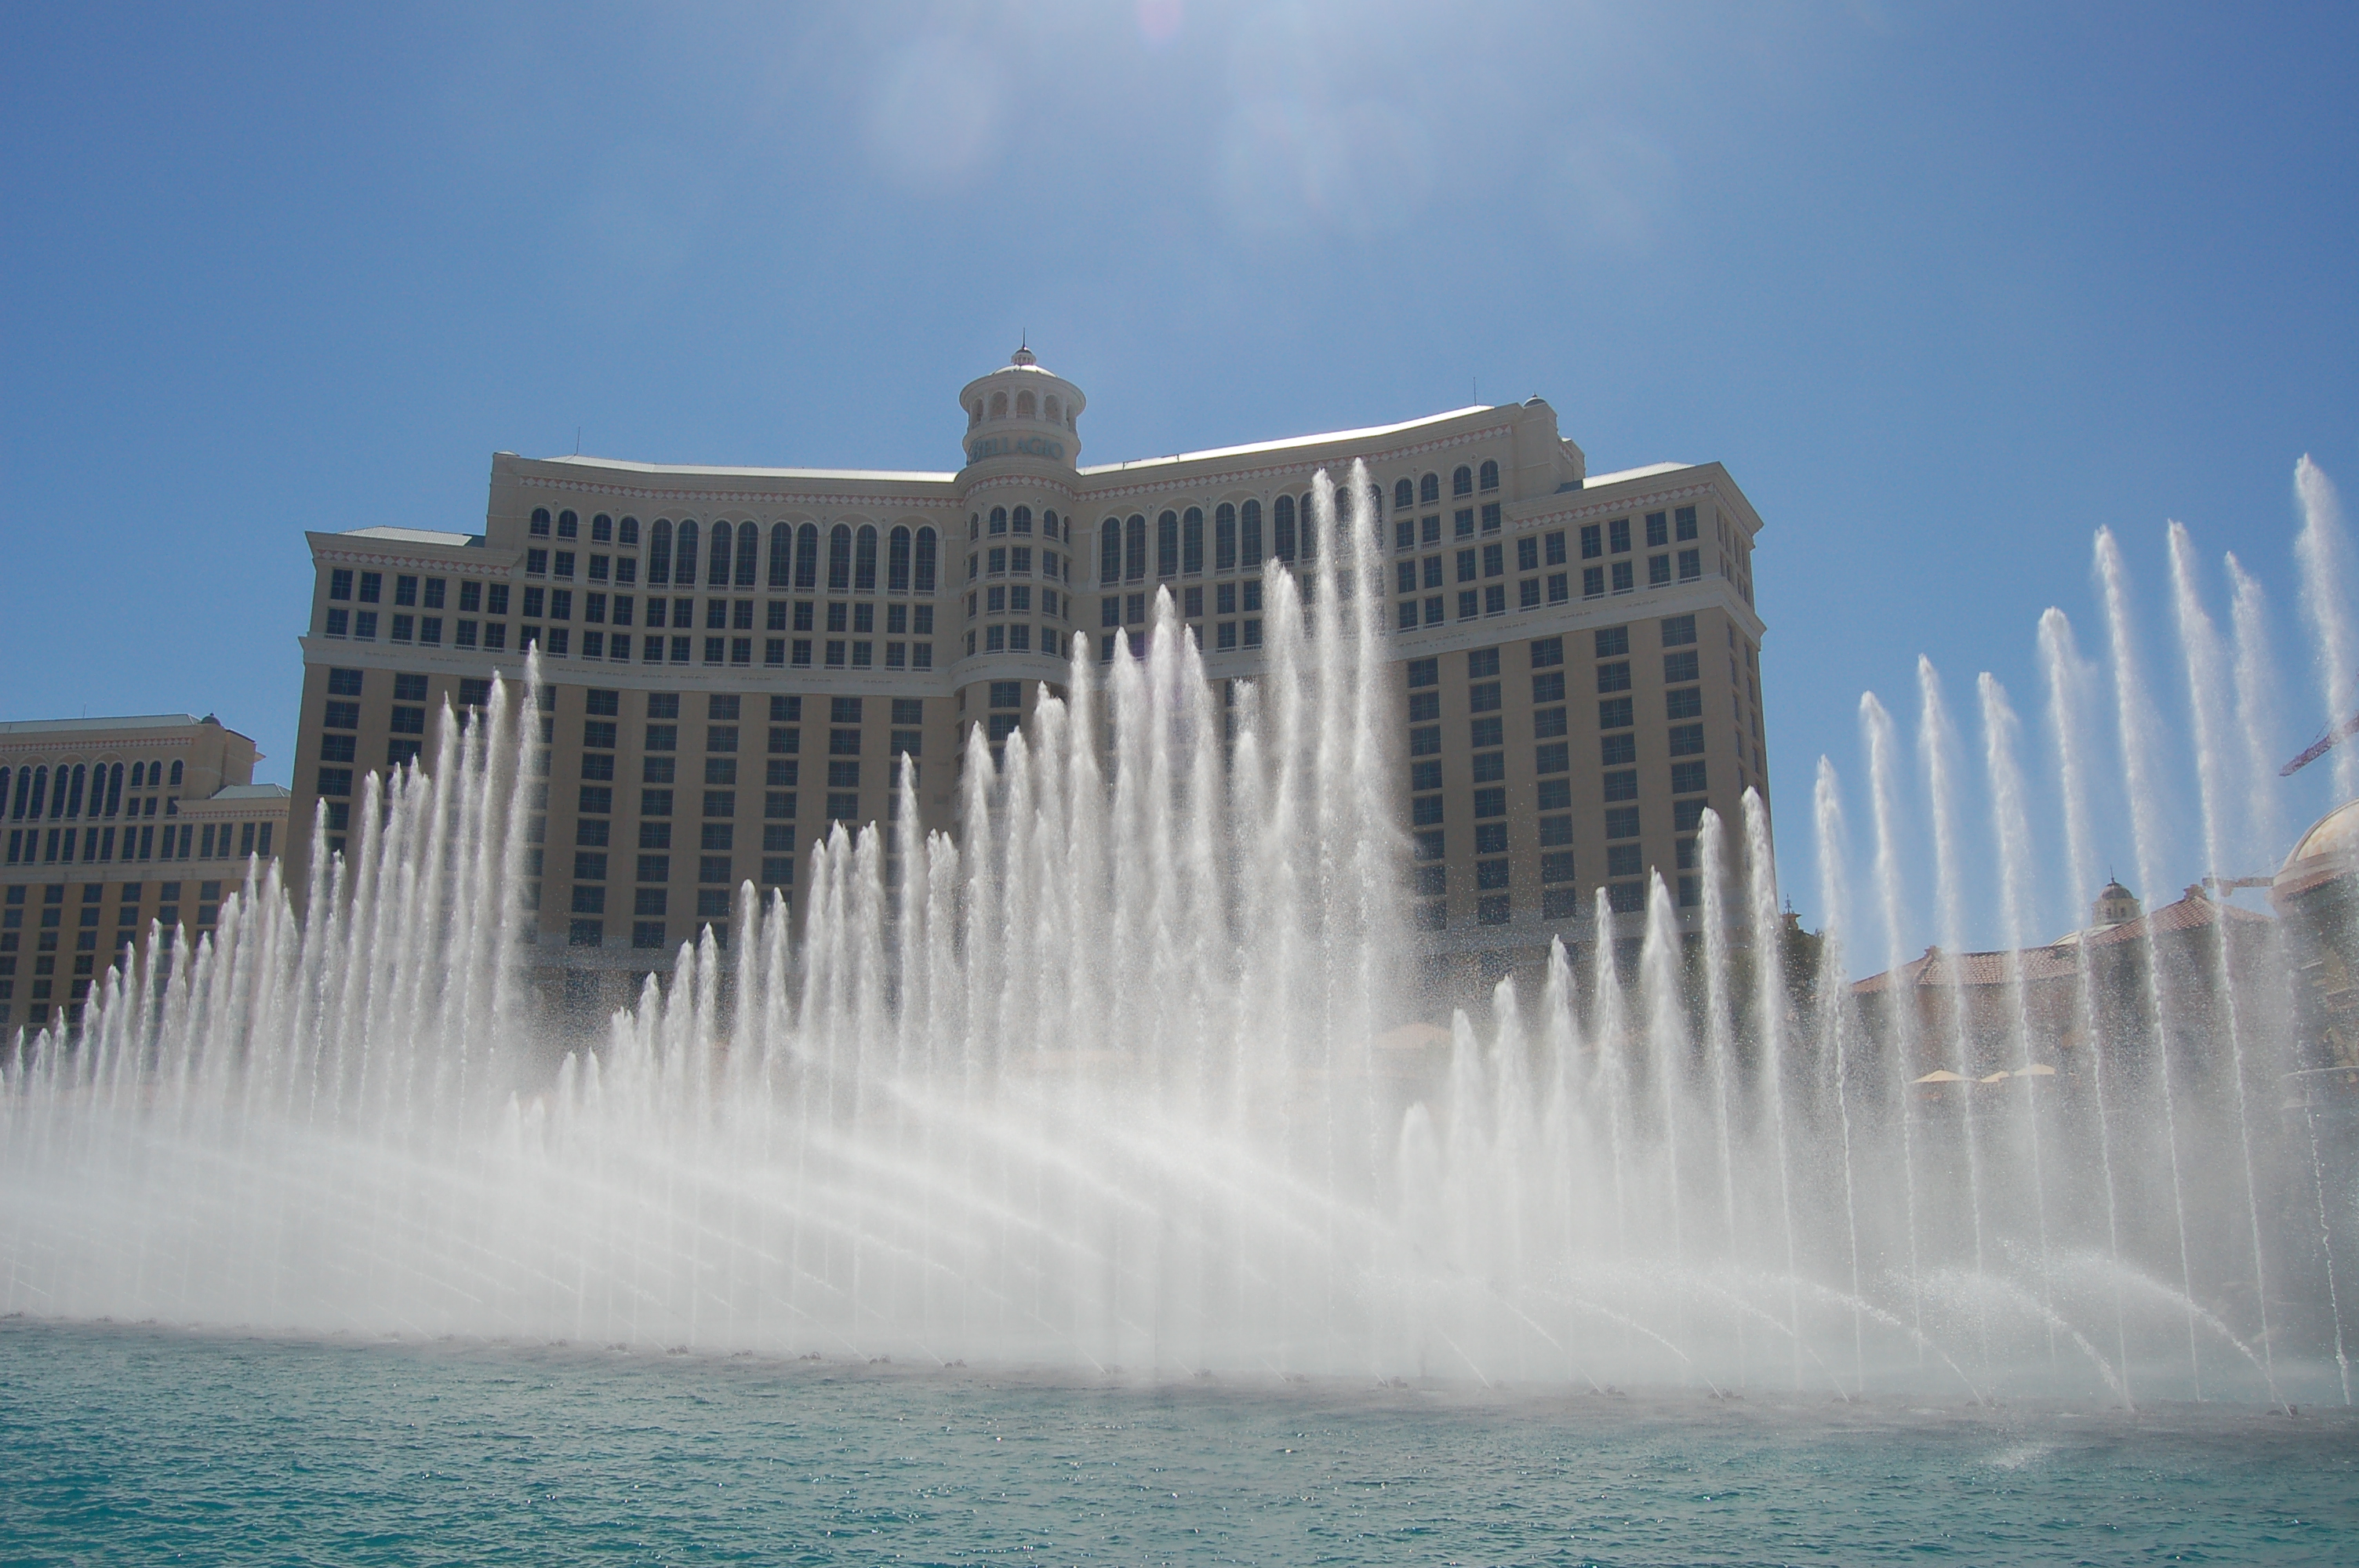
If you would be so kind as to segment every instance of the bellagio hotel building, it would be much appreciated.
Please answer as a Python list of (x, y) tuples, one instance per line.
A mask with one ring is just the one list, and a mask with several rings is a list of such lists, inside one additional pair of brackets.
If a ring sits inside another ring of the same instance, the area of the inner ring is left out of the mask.
[(364, 774), (418, 756), (440, 703), (475, 704), (536, 645), (542, 655), (545, 810), (529, 826), (528, 887), (544, 961), (586, 982), (665, 967), (678, 944), (709, 923), (723, 940), (740, 881), (792, 893), (799, 862), (832, 823), (887, 819), (897, 756), (917, 760), (922, 828), (951, 826), (964, 728), (981, 723), (996, 744), (1062, 672), (1076, 631), (1107, 661), (1142, 649), (1157, 589), (1172, 592), (1216, 682), (1254, 678), (1263, 666), (1266, 563), (1312, 559), (1323, 544), (1309, 527), (1312, 475), (1364, 460), (1382, 497), (1409, 866), (1401, 896), (1432, 957), (1469, 969), (1498, 968), (1584, 926), (1598, 885), (1636, 932), (1650, 870), (1659, 870), (1694, 919), (1697, 820), (1707, 805), (1733, 822), (1745, 787), (1767, 789), (1751, 555), (1761, 521), (1722, 465), (1666, 463), (1593, 475), (1545, 401), (1460, 409), (1395, 425), (1097, 466), (1079, 465), (1084, 394), (1022, 351), (960, 393), (963, 464), (954, 472), (701, 467), (495, 453), (481, 533), (380, 527), (308, 535), (316, 568), (289, 838), (299, 888), (315, 802), (324, 802), (331, 845), (346, 834)]

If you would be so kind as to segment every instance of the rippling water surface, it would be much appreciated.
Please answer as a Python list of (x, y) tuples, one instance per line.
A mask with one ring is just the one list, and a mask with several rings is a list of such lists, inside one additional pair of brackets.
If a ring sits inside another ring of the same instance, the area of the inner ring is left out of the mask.
[(1037, 1383), (967, 1371), (474, 1345), (281, 1341), (13, 1320), (0, 1324), (0, 1561), (326, 1563), (975, 1561), (1329, 1563), (1394, 1561), (1641, 1563), (1848, 1562), (1933, 1555), (1966, 1562), (2349, 1563), (2359, 1557), (2359, 1423), (2348, 1411), (2180, 1406), (2138, 1413), (1709, 1399), (1679, 1391), (1634, 1396), (1301, 1384), (1143, 1388)]

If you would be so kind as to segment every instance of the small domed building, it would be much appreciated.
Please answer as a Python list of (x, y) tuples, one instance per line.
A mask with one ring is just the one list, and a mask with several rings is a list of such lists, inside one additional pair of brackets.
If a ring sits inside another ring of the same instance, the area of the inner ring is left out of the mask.
[(2284, 928), (2288, 957), (2300, 982), (2296, 989), (2299, 1059), (2295, 1070), (2348, 1069), (2342, 1087), (2359, 1089), (2359, 799), (2338, 806), (2313, 824), (2295, 845), (2270, 883), (2269, 897)]

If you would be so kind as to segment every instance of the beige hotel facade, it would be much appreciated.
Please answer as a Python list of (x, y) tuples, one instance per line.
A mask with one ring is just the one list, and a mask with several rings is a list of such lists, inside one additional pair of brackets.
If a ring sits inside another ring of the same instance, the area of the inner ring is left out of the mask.
[(739, 882), (792, 893), (799, 863), (832, 822), (885, 819), (893, 757), (918, 759), (922, 828), (951, 827), (965, 727), (1004, 735), (1062, 675), (1077, 631), (1107, 660), (1142, 645), (1158, 589), (1171, 591), (1216, 683), (1260, 672), (1267, 563), (1299, 563), (1321, 544), (1306, 527), (1313, 473), (1364, 461), (1380, 494), (1399, 717), (1401, 798), (1415, 854), (1401, 895), (1431, 957), (1495, 970), (1581, 928), (1599, 885), (1636, 932), (1649, 871), (1659, 870), (1695, 919), (1695, 822), (1707, 804), (1733, 822), (1746, 786), (1768, 793), (1751, 553), (1762, 523), (1723, 467), (1669, 463), (1595, 475), (1544, 401), (1459, 409), (1401, 424), (1097, 466), (1079, 464), (1085, 395), (1022, 351), (959, 394), (963, 464), (951, 473), (700, 467), (495, 453), (481, 533), (382, 527), (308, 535), (317, 579), (308, 629), (289, 859), (307, 860), (314, 804), (324, 802), (331, 845), (345, 834), (365, 775), (419, 754), (440, 704), (477, 702), (536, 645), (555, 710), (542, 719), (549, 784), (529, 888), (544, 962), (582, 975), (657, 969), (701, 925), (725, 929)]

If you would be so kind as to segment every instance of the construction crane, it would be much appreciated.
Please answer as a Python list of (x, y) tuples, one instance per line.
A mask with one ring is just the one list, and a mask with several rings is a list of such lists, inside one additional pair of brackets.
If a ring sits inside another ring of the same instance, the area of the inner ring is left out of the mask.
[(2359, 733), (2359, 713), (2354, 713), (2350, 719), (2321, 732), (2312, 743), (2280, 768), (2280, 777), (2288, 777), (2308, 765), (2343, 741)]

